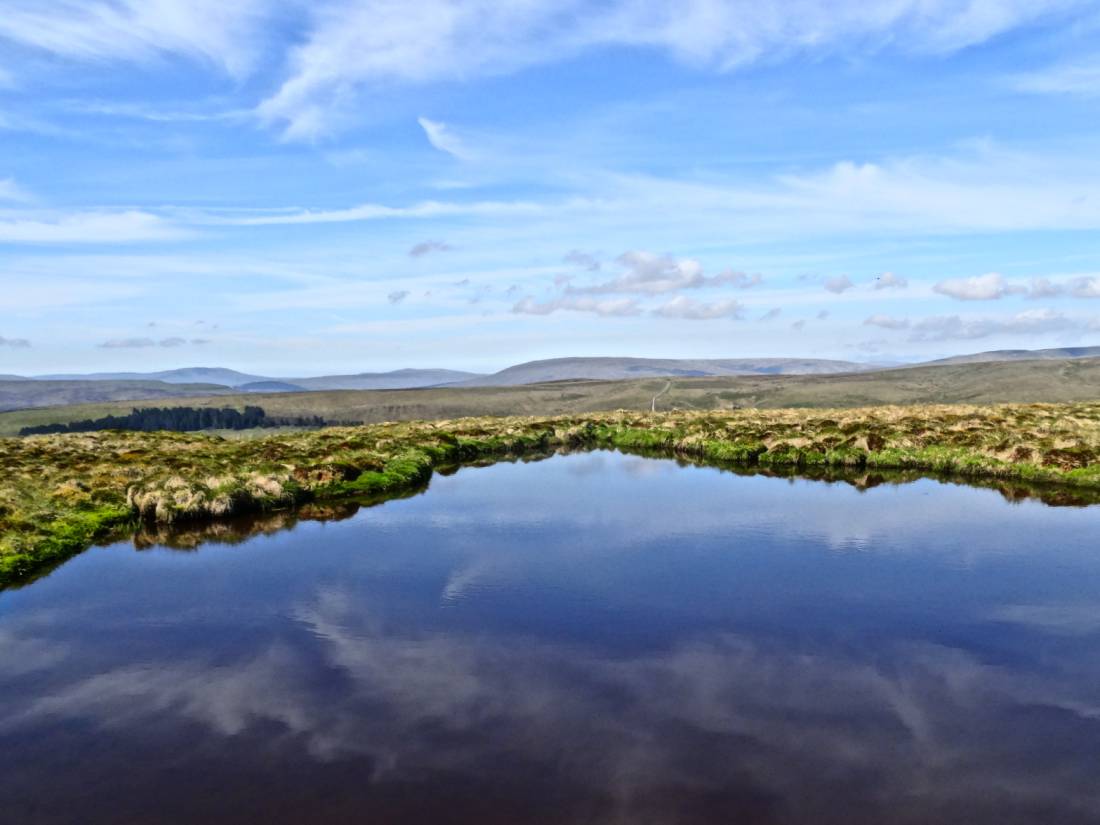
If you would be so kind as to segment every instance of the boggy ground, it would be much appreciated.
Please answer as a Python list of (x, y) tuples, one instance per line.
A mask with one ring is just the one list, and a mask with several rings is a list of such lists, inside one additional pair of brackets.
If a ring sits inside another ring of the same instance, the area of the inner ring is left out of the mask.
[(244, 513), (286, 509), (308, 502), (397, 495), (423, 486), (436, 468), (562, 448), (583, 449), (602, 447), (679, 456), (711, 464), (731, 464), (819, 475), (831, 468), (914, 471), (1040, 485), (1063, 491), (1100, 491), (1100, 402), (1068, 404), (888, 407), (836, 410), (757, 410), (652, 414), (624, 412), (551, 417), (468, 418), (448, 421), (394, 423), (273, 434), (257, 439), (231, 440), (203, 434), (108, 432), (0, 439), (0, 586), (18, 582), (116, 530), (148, 530), (164, 525), (208, 521)]

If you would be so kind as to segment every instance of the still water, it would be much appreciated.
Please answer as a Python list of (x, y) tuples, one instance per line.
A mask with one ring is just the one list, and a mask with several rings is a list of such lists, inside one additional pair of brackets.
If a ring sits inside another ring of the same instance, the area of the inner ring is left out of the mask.
[(426, 493), (329, 520), (184, 550), (124, 543), (91, 549), (32, 585), (0, 594), (0, 820), (6, 823), (282, 822), (367, 823), (1100, 823), (1100, 508), (1053, 507), (930, 480), (860, 491), (850, 485), (751, 477), (608, 452), (473, 469), (434, 479)]

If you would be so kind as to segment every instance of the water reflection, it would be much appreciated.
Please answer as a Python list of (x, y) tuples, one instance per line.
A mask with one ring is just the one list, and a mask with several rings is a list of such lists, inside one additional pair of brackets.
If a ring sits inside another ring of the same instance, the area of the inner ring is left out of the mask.
[(14, 822), (90, 822), (169, 821), (967, 823), (1096, 822), (1100, 816), (1095, 774), (1100, 758), (1100, 564), (1093, 548), (1100, 512), (1007, 504), (992, 492), (924, 483), (857, 493), (851, 487), (736, 476), (599, 453), (557, 458), (543, 465), (484, 468), (437, 481), (426, 495), (368, 510), (315, 513), (326, 518), (238, 542), (239, 536), (183, 555), (155, 547), (139, 554), (122, 545), (94, 550), (31, 587), (0, 595), (0, 793)]

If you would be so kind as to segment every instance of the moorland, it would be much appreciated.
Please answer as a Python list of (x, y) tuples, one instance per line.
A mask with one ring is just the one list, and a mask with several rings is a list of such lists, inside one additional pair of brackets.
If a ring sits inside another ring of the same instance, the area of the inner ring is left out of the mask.
[[(272, 417), (307, 418), (317, 416), (330, 421), (372, 423), (388, 421), (447, 419), (474, 416), (533, 416), (574, 415), (620, 409), (640, 411), (690, 411), (798, 407), (812, 408), (957, 403), (972, 404), (1086, 401), (1100, 399), (1100, 358), (1033, 359), (934, 365), (830, 374), (763, 374), (716, 376), (659, 376), (630, 380), (573, 379), (501, 386), (450, 386), (407, 389), (253, 393), (229, 389), (156, 396), (156, 406), (216, 407), (258, 405)], [(16, 435), (22, 428), (129, 414), (135, 404), (114, 396), (94, 403), (73, 404), (69, 401), (40, 399), (33, 407), (0, 413), (0, 435)], [(91, 394), (99, 382), (83, 381), (84, 391)], [(179, 385), (164, 385), (174, 392)]]

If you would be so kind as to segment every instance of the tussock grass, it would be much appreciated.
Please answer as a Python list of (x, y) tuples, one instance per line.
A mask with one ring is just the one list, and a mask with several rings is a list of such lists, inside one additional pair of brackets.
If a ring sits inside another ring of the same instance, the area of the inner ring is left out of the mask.
[(81, 550), (113, 531), (156, 531), (167, 525), (205, 522), (243, 513), (288, 510), (302, 504), (366, 496), (394, 496), (424, 485), (436, 468), (562, 448), (581, 449), (604, 447), (651, 454), (673, 455), (708, 464), (733, 464), (817, 475), (833, 470), (924, 472), (1100, 491), (1100, 403), (983, 406), (932, 406), (818, 410), (796, 409), (658, 413), (623, 412), (549, 417), (488, 417), (330, 428), (304, 432), (282, 432), (244, 440), (202, 434), (106, 432), (0, 439), (0, 587)]

